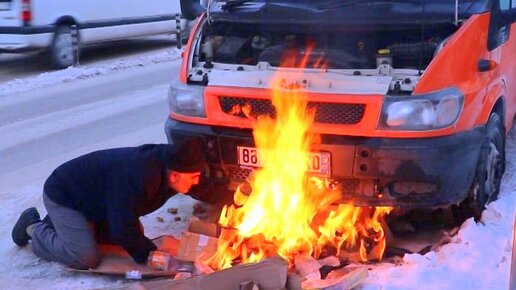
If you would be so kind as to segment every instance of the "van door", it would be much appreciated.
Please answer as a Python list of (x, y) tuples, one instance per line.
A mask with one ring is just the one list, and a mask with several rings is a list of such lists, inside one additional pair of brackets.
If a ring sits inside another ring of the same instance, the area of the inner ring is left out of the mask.
[(20, 1), (18, 0), (0, 0), (0, 29), (3, 27), (13, 27), (22, 25), (19, 11)]
[[(89, 0), (81, 2), (80, 7), (82, 7), (81, 19), (82, 25), (81, 37), (83, 42), (96, 42), (108, 40), (124, 39), (128, 37), (152, 35), (152, 34), (173, 33), (176, 26), (174, 18), (175, 14), (180, 12), (179, 0), (112, 0), (108, 1)], [(97, 2), (102, 2), (102, 9), (99, 9)]]

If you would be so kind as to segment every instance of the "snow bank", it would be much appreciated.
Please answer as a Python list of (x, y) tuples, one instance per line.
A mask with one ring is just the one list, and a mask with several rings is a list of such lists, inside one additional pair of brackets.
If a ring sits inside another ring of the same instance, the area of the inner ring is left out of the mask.
[(143, 56), (126, 58), (118, 60), (102, 65), (71, 67), (57, 71), (43, 73), (35, 77), (23, 79), (16, 79), (0, 85), (0, 98), (10, 94), (24, 92), (47, 86), (79, 79), (94, 77), (129, 68), (145, 66), (146, 65), (172, 61), (180, 58), (181, 50), (171, 48), (170, 50)]

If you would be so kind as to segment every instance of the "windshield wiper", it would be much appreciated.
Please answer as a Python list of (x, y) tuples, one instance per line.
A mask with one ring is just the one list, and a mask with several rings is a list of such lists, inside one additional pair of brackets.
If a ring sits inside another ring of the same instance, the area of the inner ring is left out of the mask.
[(363, 0), (345, 1), (325, 0), (327, 1), (322, 1), (318, 3), (316, 2), (315, 2), (318, 8), (323, 9), (330, 9), (341, 8), (358, 4), (371, 5), (371, 4), (375, 5), (382, 4), (392, 4), (393, 2), (402, 3), (407, 3), (420, 4), (422, 0), (392, 0), (388, 1), (382, 0)]

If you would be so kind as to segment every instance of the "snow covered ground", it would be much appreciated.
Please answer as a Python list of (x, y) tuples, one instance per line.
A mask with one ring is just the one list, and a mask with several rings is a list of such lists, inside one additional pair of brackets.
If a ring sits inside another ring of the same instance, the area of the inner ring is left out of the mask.
[(0, 84), (0, 98), (7, 95), (31, 90), (59, 83), (98, 76), (107, 74), (125, 69), (172, 61), (180, 58), (180, 51), (175, 49), (164, 51), (148, 55), (136, 56), (129, 59), (123, 59), (106, 63), (106, 64), (82, 67), (71, 67), (58, 71), (43, 73), (35, 77), (20, 79), (16, 79)]
[[(451, 242), (434, 251), (424, 255), (413, 254), (404, 256), (402, 265), (383, 263), (370, 266), (369, 277), (359, 288), (364, 289), (508, 289), (511, 254), (512, 232), (516, 203), (516, 133), (513, 128), (508, 137), (507, 144), (507, 171), (505, 175), (499, 200), (493, 202), (483, 214), (482, 223), (476, 223), (472, 220), (466, 221)], [(36, 206), (44, 216), (41, 198), (41, 188), (46, 177), (55, 166), (68, 159), (96, 149), (152, 143), (166, 142), (163, 130), (164, 114), (161, 119), (122, 133), (113, 132), (112, 137), (86, 143), (73, 150), (64, 150), (59, 154), (54, 153), (33, 164), (14, 169), (6, 168), (1, 153), (16, 147), (18, 143), (39, 142), (20, 137), (15, 121), (3, 125), (0, 118), (0, 171), (0, 262), (0, 289), (94, 289), (99, 288), (116, 289), (129, 282), (120, 279), (95, 275), (71, 273), (58, 264), (45, 261), (33, 256), (29, 247), (19, 248), (12, 243), (10, 232), (20, 212), (27, 207)], [(84, 78), (100, 78), (130, 70), (142, 68), (151, 69), (159, 63), (174, 62), (178, 55), (177, 50), (169, 53), (162, 53), (143, 59), (132, 59), (117, 61), (107, 65), (77, 68), (43, 74), (35, 78), (14, 80), (0, 85), (0, 109), (18, 102), (21, 93), (69, 82), (82, 82)], [(155, 237), (164, 234), (179, 234), (185, 226), (185, 218), (191, 214), (192, 200), (184, 196), (175, 196), (162, 209), (142, 219), (148, 236)], [(77, 115), (62, 127), (54, 127), (66, 115), (53, 114), (50, 120), (40, 119), (38, 130), (50, 136), (61, 136), (58, 131), (64, 132), (97, 120), (91, 120), (91, 114)], [(127, 94), (127, 102), (141, 106), (163, 106), (164, 102), (155, 99), (166, 97), (166, 86), (159, 85), (144, 92), (151, 97), (139, 100), (137, 94)], [(87, 112), (94, 111), (100, 114), (117, 116), (121, 110), (128, 110), (109, 102), (98, 101), (91, 104)], [(170, 207), (178, 207), (182, 221), (175, 223), (165, 210)], [(156, 221), (156, 215), (165, 218), (165, 223)], [(132, 117), (137, 120), (142, 117), (135, 113)], [(72, 112), (80, 113), (83, 108)]]

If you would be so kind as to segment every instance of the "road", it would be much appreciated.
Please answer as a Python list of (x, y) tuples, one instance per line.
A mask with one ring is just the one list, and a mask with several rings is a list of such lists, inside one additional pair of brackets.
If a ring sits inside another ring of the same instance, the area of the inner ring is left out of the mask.
[[(125, 135), (144, 130), (143, 135), (150, 137), (147, 141), (166, 142), (162, 127), (168, 111), (166, 99), (169, 82), (179, 68), (179, 61), (170, 63), (156, 64), (148, 67), (136, 68), (100, 77), (74, 81), (9, 96), (0, 103), (0, 135), (3, 139), (0, 143), (0, 154), (1, 158), (0, 177), (1, 185), (10, 185), (12, 179), (11, 175), (34, 165), (51, 160), (49, 167), (61, 161), (69, 153), (78, 152), (80, 148), (88, 148), (92, 145), (100, 144), (111, 139), (120, 139), (120, 135)], [(60, 157), (56, 161), (54, 157)]]
[[(140, 38), (122, 40), (85, 47), (81, 49), (80, 62), (83, 65), (92, 65), (125, 57), (138, 56), (174, 48), (176, 46), (175, 35), (159, 35)], [(19, 78), (38, 75), (44, 72), (53, 71), (45, 54), (41, 53), (13, 54), (8, 54), (4, 53), (0, 55), (0, 83)]]
[[(54, 156), (73, 151), (78, 152), (79, 148), (137, 130), (145, 130), (146, 126), (162, 126), (167, 113), (166, 96), (168, 83), (178, 70), (179, 62), (166, 63), (120, 71), (97, 77), (60, 83), (16, 94), (0, 95), (0, 131), (3, 138), (0, 142), (0, 182), (5, 186), (12, 183), (10, 176), (4, 176), (10, 172), (14, 174), (28, 166), (51, 160)], [(106, 63), (114, 63), (128, 59), (147, 56), (174, 49), (176, 45), (175, 36), (162, 35), (112, 42), (86, 47), (81, 50), (81, 67), (99, 67)], [(53, 74), (62, 73), (51, 68), (45, 56), (39, 53), (0, 55), (0, 86), (16, 79), (26, 80), (44, 73)], [(157, 132), (154, 141), (165, 141), (163, 132)], [(62, 160), (57, 160), (47, 165), (53, 165)], [(134, 118), (134, 114), (139, 114), (142, 118)]]
[[(168, 112), (166, 97), (170, 81), (179, 72), (180, 60), (131, 67), (109, 72), (104, 75), (72, 80), (8, 95), (0, 96), (0, 203), (2, 207), (0, 214), (0, 224), (6, 225), (0, 231), (0, 279), (4, 284), (1, 289), (91, 289), (96, 288), (117, 289), (121, 284), (106, 277), (92, 277), (88, 275), (70, 276), (56, 263), (49, 263), (36, 259), (29, 249), (18, 249), (11, 241), (10, 232), (20, 212), (27, 207), (36, 206), (44, 216), (45, 212), (41, 198), (41, 192), (44, 181), (55, 167), (70, 159), (95, 150), (126, 146), (134, 146), (146, 143), (165, 143), (166, 139), (163, 128)], [(181, 221), (165, 225), (149, 226), (151, 237), (163, 232), (179, 232), (178, 227), (184, 227), (184, 216)], [(191, 213), (191, 202), (179, 199), (171, 200), (183, 216)], [(11, 77), (18, 74), (28, 77), (38, 72), (37, 66), (27, 65), (25, 69), (10, 73)], [(143, 218), (143, 224), (152, 224), (155, 220), (154, 216)], [(95, 67), (91, 63), (107, 61), (91, 59), (90, 65), (86, 60), (82, 65)]]

